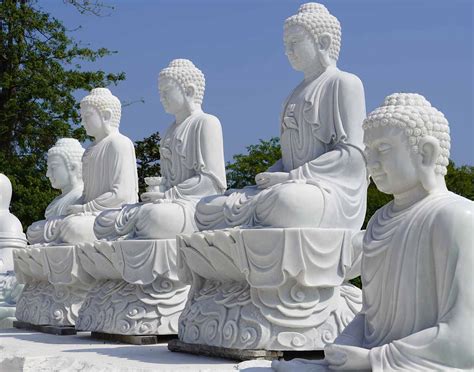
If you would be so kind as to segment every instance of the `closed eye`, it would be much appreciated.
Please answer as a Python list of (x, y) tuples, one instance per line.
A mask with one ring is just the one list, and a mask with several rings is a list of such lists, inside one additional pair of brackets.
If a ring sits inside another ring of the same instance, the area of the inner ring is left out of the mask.
[(392, 147), (391, 145), (386, 143), (383, 143), (377, 146), (379, 147), (377, 148), (380, 153), (385, 153), (390, 151)]

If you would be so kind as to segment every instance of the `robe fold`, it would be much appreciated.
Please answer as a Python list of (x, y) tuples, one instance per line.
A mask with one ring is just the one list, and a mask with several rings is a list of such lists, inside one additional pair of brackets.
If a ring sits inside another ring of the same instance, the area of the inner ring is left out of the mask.
[(165, 183), (164, 197), (154, 202), (148, 202), (125, 206), (115, 220), (111, 223), (96, 226), (96, 235), (111, 240), (119, 238), (152, 239), (170, 238), (181, 232), (192, 232), (197, 230), (194, 217), (195, 207), (199, 200), (205, 196), (223, 193), (226, 188), (225, 165), (224, 161), (221, 124), (217, 118), (198, 110), (178, 125), (174, 124), (168, 129), (160, 144), (161, 166), (161, 174)]
[(310, 185), (323, 195), (323, 206), (309, 191), (306, 202), (293, 208), (292, 212), (299, 208), (304, 215), (312, 216), (313, 221), (308, 221), (306, 227), (324, 227), (358, 229), (362, 226), (366, 208), (367, 177), (362, 149), (362, 122), (365, 117), (365, 102), (363, 86), (359, 79), (354, 75), (341, 71), (335, 67), (328, 67), (326, 71), (314, 80), (302, 82), (292, 93), (285, 103), (281, 121), (281, 144), (282, 158), (268, 171), (289, 173), (289, 180), (262, 190), (254, 186), (238, 190), (230, 190), (227, 198), (207, 198), (197, 205), (196, 219), (200, 230), (209, 230), (235, 226), (273, 226), (269, 219), (275, 214), (281, 199), (292, 199), (288, 192), (302, 184)]
[(419, 371), (448, 370), (472, 370), (474, 366), (474, 321), (474, 277), (473, 273), (474, 253), (474, 203), (451, 192), (441, 192), (430, 195), (407, 209), (397, 212), (393, 211), (393, 201), (380, 209), (371, 219), (364, 238), (362, 272), (365, 324), (363, 347), (370, 349), (370, 358), (373, 371), (415, 370)]

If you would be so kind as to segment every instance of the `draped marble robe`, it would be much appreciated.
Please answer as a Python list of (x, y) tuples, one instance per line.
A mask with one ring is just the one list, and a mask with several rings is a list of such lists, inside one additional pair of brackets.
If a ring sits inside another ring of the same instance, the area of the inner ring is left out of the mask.
[(94, 233), (94, 222), (101, 212), (120, 208), (125, 204), (138, 202), (138, 179), (134, 146), (130, 139), (117, 132), (113, 132), (103, 139), (92, 144), (84, 153), (82, 161), (82, 171), (84, 186), (81, 202), (84, 206), (84, 213), (73, 214), (66, 216), (58, 227), (58, 237), (54, 243), (59, 244), (63, 243), (72, 244), (95, 241), (96, 237)]
[(153, 239), (174, 238), (177, 233), (189, 233), (197, 230), (194, 217), (196, 203), (206, 195), (222, 194), (226, 188), (225, 165), (223, 151), (222, 130), (219, 120), (215, 117), (199, 110), (193, 113), (180, 124), (174, 123), (167, 131), (160, 144), (161, 165), (161, 174), (166, 183), (164, 197), (154, 202), (144, 202), (124, 207), (116, 219), (98, 222), (95, 227), (96, 235), (102, 239), (114, 240), (119, 238), (138, 239)]
[[(370, 221), (363, 241), (362, 281), (363, 285), (363, 309), (359, 319), (354, 320), (363, 330), (363, 338), (360, 346), (370, 349), (370, 359), (373, 371), (412, 370), (423, 371), (444, 370), (473, 370), (474, 358), (472, 337), (474, 333), (474, 277), (473, 273), (474, 253), (474, 203), (451, 192), (440, 192), (429, 196), (402, 211), (393, 211), (393, 201), (377, 211)], [(353, 338), (357, 331), (354, 326), (340, 336), (341, 340)]]
[[(365, 216), (366, 204), (367, 178), (364, 158), (362, 153), (363, 143), (362, 122), (366, 115), (364, 92), (361, 81), (354, 75), (341, 71), (336, 66), (330, 66), (317, 78), (311, 81), (303, 81), (292, 93), (286, 101), (281, 119), (281, 144), (282, 158), (268, 170), (272, 172), (289, 172), (289, 180), (260, 191), (256, 186), (247, 187), (241, 190), (228, 190), (228, 198), (218, 197), (205, 198), (197, 206), (196, 219), (200, 230), (211, 230), (234, 226), (256, 226), (293, 227), (281, 225), (275, 226), (274, 222), (282, 211), (304, 214), (304, 227), (316, 227), (360, 229)], [(323, 196), (322, 203), (311, 195), (311, 187)], [(302, 193), (302, 204), (292, 205), (290, 201)], [(310, 185), (310, 188), (299, 188), (301, 184)]]
[(57, 227), (59, 226), (66, 215), (66, 210), (68, 206), (80, 203), (83, 191), (83, 183), (81, 182), (67, 193), (57, 196), (47, 207), (44, 214), (45, 220), (36, 221), (27, 228), (27, 236), (29, 244), (46, 244), (55, 241), (58, 237), (58, 231)]

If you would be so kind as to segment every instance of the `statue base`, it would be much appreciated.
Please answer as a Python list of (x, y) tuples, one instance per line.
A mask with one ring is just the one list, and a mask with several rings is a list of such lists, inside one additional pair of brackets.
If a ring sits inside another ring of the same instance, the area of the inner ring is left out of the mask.
[(64, 335), (73, 335), (77, 334), (74, 326), (59, 326), (41, 325), (37, 325), (25, 322), (19, 321), (14, 321), (13, 326), (14, 328), (27, 330), (34, 331), (51, 334), (63, 336)]
[(62, 246), (30, 246), (25, 249), (18, 249), (14, 251), (14, 265), (17, 278), (19, 282), (25, 284), (23, 291), (17, 303), (15, 315), (18, 321), (43, 326), (74, 326), (81, 306), (94, 281), (81, 267), (78, 262), (76, 246), (66, 245)]
[(91, 332), (91, 338), (97, 339), (114, 342), (137, 345), (148, 345), (166, 343), (171, 340), (177, 337), (176, 335), (137, 335), (139, 336), (131, 335), (126, 335), (112, 334), (97, 332)]
[[(99, 334), (130, 336), (150, 336), (178, 334), (178, 319), (187, 299), (188, 287), (179, 281), (176, 272), (176, 239), (164, 239), (162, 240), (122, 240), (113, 242), (99, 241), (78, 246), (78, 256), (83, 267), (96, 281), (96, 285), (89, 292), (85, 301), (80, 310), (76, 328), (82, 331), (89, 331)], [(121, 341), (133, 339), (120, 337)]]
[(233, 229), (210, 231), (178, 236), (178, 273), (181, 280), (191, 285), (189, 299), (179, 321), (179, 340), (183, 343), (242, 350), (298, 351), (309, 350), (321, 350), (335, 339), (360, 310), (362, 305), (361, 290), (345, 282), (345, 276), (351, 267), (355, 256), (352, 245), (353, 231), (337, 229), (294, 228), (284, 229), (263, 229)]
[(179, 340), (171, 340), (168, 344), (168, 349), (173, 352), (182, 352), (196, 355), (212, 357), (216, 357), (238, 361), (255, 360), (271, 360), (283, 358), (283, 351), (254, 350), (244, 349), (233, 349), (229, 348), (197, 344), (186, 343)]
[[(9, 271), (5, 273), (0, 273), (0, 329), (12, 328), (15, 320), (16, 303), (18, 299), (23, 288), (23, 285), (18, 283), (18, 282), (13, 271)], [(13, 263), (12, 266), (13, 269)]]

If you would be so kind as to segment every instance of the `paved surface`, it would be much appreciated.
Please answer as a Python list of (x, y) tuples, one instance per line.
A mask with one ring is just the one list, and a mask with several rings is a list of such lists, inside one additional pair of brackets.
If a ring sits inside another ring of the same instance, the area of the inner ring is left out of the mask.
[[(81, 371), (107, 372), (111, 371), (130, 372), (153, 371), (166, 372), (197, 371), (207, 372), (214, 371), (239, 371), (238, 363), (227, 360), (169, 352), (166, 343), (146, 346), (120, 344), (92, 339), (87, 332), (80, 332), (76, 335), (58, 336), (15, 329), (2, 329), (0, 333), (0, 371), (5, 372), (25, 371), (29, 372), (56, 371), (76, 372)], [(252, 364), (247, 363), (245, 371), (267, 371), (267, 368), (257, 368), (260, 363)]]

